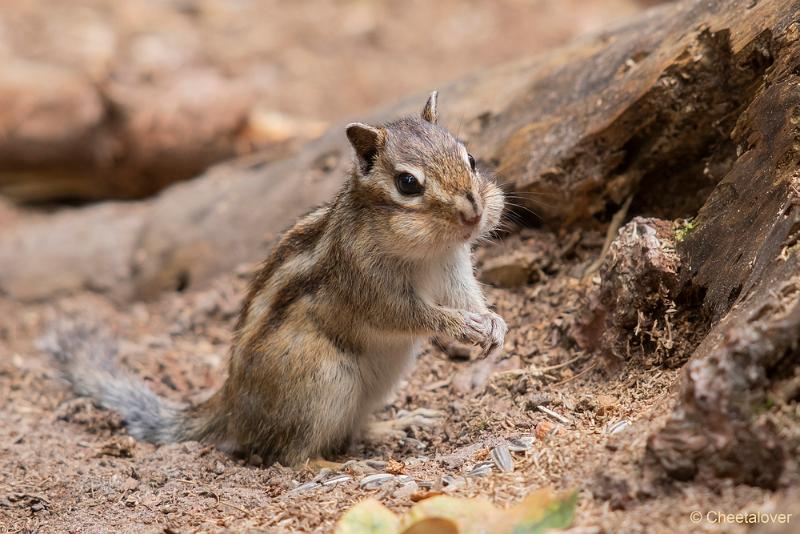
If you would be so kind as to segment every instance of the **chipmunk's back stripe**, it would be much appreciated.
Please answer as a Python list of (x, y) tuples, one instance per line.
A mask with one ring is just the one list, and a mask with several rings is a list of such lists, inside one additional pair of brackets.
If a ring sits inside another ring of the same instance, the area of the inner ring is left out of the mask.
[(267, 319), (263, 324), (259, 337), (266, 335), (269, 331), (273, 331), (279, 327), (287, 317), (289, 309), (296, 301), (305, 296), (314, 294), (324, 283), (325, 276), (323, 272), (319, 271), (313, 271), (308, 274), (294, 277), (286, 281), (280, 288), (272, 300)]
[(252, 281), (235, 329), (237, 332), (241, 331), (247, 321), (252, 303), (256, 296), (268, 282), (278, 268), (286, 262), (290, 257), (309, 250), (315, 246), (320, 241), (328, 221), (329, 206), (325, 205), (310, 212), (293, 228), (283, 236), (268, 259), (262, 265), (261, 269)]
[(332, 324), (324, 322), (316, 313), (311, 313), (309, 316), (314, 325), (323, 336), (339, 351), (354, 354), (359, 354), (363, 352), (363, 345), (347, 334), (352, 331), (352, 327), (343, 329), (341, 324)]

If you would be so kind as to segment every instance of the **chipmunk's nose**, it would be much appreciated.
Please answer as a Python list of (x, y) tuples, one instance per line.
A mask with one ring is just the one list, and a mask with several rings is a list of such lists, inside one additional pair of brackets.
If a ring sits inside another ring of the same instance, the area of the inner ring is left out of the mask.
[(460, 211), (460, 220), (466, 225), (473, 226), (479, 223), (481, 219), (482, 211), (474, 196), (470, 190), (465, 195), (467, 202), (462, 204)]

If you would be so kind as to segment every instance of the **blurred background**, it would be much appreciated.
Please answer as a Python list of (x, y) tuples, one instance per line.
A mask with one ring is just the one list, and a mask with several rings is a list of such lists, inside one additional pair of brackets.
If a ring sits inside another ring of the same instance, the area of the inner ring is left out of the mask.
[(0, 195), (25, 204), (143, 198), (173, 182), (193, 177), (215, 162), (258, 151), (275, 160), (288, 154), (306, 140), (318, 136), (329, 122), (360, 115), (411, 93), (427, 91), (453, 79), (514, 59), (539, 53), (587, 34), (617, 25), (653, 1), (632, 0), (402, 0), (140, 0), (133, 2), (106, 0), (2, 0), (0, 7)]

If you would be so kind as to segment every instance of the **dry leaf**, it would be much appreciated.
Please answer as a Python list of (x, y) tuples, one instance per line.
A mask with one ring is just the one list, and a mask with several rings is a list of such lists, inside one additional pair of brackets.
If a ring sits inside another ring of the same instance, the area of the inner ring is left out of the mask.
[(440, 534), (538, 534), (555, 529), (566, 529), (572, 524), (577, 500), (577, 492), (555, 494), (545, 488), (531, 494), (515, 506), (507, 509), (496, 508), (487, 498), (459, 498), (443, 495), (428, 498), (414, 505), (405, 516), (399, 518), (374, 499), (368, 499), (358, 504), (344, 515), (337, 524), (335, 534), (421, 534), (425, 533)]
[(399, 518), (390, 510), (374, 498), (368, 498), (347, 511), (339, 520), (335, 528), (335, 534), (397, 534), (399, 527)]

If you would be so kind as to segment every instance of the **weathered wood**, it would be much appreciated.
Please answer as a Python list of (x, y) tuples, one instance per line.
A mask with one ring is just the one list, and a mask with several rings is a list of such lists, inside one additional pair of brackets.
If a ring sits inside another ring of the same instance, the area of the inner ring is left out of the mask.
[[(709, 483), (720, 477), (773, 489), (778, 485), (787, 455), (799, 445), (782, 441), (780, 430), (762, 414), (782, 389), (790, 389), (782, 402), (797, 400), (792, 380), (800, 363), (800, 133), (800, 4), (795, 3), (769, 34), (762, 33), (759, 48), (765, 62), (763, 79), (746, 90), (745, 107), (737, 113), (728, 148), (718, 148), (705, 163), (716, 161), (714, 172), (724, 173), (694, 218), (671, 227), (651, 220), (655, 241), (629, 231), (640, 224), (635, 220), (621, 230), (601, 271), (601, 282), (576, 337), (584, 348), (624, 358), (624, 348), (636, 339), (642, 323), (665, 316), (665, 307), (678, 305), (677, 313), (693, 312), (708, 319), (691, 326), (691, 335), (704, 335), (684, 368), (678, 403), (665, 427), (649, 438), (647, 459), (674, 478), (685, 479), (699, 477)], [(697, 180), (686, 190), (677, 193), (677, 198), (690, 196), (703, 185)]]
[[(242, 82), (228, 80), (210, 69), (185, 71), (142, 84), (97, 83), (77, 71), (61, 66), (14, 60), (4, 62), (0, 74), (0, 161), (0, 195), (29, 202), (63, 199), (94, 200), (108, 198), (137, 198), (152, 194), (172, 182), (192, 177), (215, 162), (233, 157), (245, 142), (242, 129), (252, 111), (254, 96)], [(203, 115), (202, 128), (198, 128), (195, 116)]]
[[(569, 0), (547, 9), (515, 0), (473, 3), (467, 11), (458, 0), (432, 2), (413, 9), (384, 2), (259, 2), (203, 1), (18, 0), (2, 2), (0, 22), (0, 193), (23, 202), (136, 198), (151, 194), (169, 183), (200, 174), (208, 165), (267, 146), (286, 154), (282, 140), (318, 136), (321, 123), (396, 98), (430, 80), (445, 80), (471, 68), (478, 70), (516, 51), (541, 51), (602, 23), (639, 11), (631, 0)], [(469, 15), (470, 32), (461, 24), (449, 24), (436, 31), (415, 31), (413, 36), (402, 28), (420, 29), (431, 21)], [(503, 35), (488, 46), (477, 36), (500, 31)], [(386, 65), (403, 66), (389, 77)], [(571, 12), (578, 6), (583, 10), (576, 18)]]
[(694, 353), (683, 374), (678, 406), (664, 429), (650, 437), (649, 456), (676, 478), (720, 476), (759, 486), (776, 487), (782, 470), (788, 444), (782, 443), (777, 429), (758, 416), (768, 404), (768, 396), (777, 383), (793, 374), (800, 364), (800, 145), (800, 45), (797, 23), (777, 39), (781, 42), (780, 58), (769, 74), (776, 81), (763, 89), (740, 118), (733, 136), (741, 154), (728, 175), (719, 184), (697, 217), (697, 226), (679, 248), (685, 259), (683, 277), (689, 286), (705, 294), (703, 305), (716, 318), (722, 317)]
[[(676, 248), (675, 223), (658, 219), (637, 217), (620, 229), (600, 268), (600, 284), (591, 295), (589, 304), (585, 309), (575, 336), (583, 349), (600, 354), (616, 364), (628, 358), (632, 347), (644, 343), (643, 336), (650, 335), (650, 331), (661, 321), (662, 328), (667, 325), (669, 311), (674, 311), (674, 303), (679, 287), (680, 260)], [(654, 353), (672, 349), (672, 339), (666, 339), (667, 347), (660, 347), (653, 343), (647, 348)]]
[[(663, 6), (618, 29), (540, 57), (503, 65), (445, 87), (440, 96), (442, 121), (466, 138), (478, 159), (497, 168), (500, 180), (525, 198), (516, 201), (537, 212), (550, 226), (589, 222), (616, 206), (642, 186), (630, 210), (670, 218), (693, 215), (730, 165), (731, 148), (726, 137), (762, 80), (772, 58), (773, 36), (782, 34), (797, 14), (797, 2), (785, 0), (751, 1), (688, 1)], [(327, 199), (339, 185), (350, 162), (341, 124), (291, 158), (266, 166), (256, 159), (221, 165), (194, 182), (177, 186), (136, 211), (142, 223), (128, 227), (135, 237), (121, 239), (119, 248), (103, 247), (104, 253), (117, 255), (114, 264), (127, 264), (128, 268), (110, 276), (109, 292), (123, 298), (157, 295), (162, 290), (200, 283), (217, 273), (263, 256), (277, 233), (302, 212)], [(117, 216), (95, 210), (63, 214), (47, 225), (16, 228), (0, 237), (0, 291), (16, 298), (38, 298), (91, 285), (97, 242), (106, 243)], [(27, 282), (27, 266), (34, 263), (66, 266), (59, 287), (42, 288)], [(418, 110), (420, 97), (416, 96), (364, 119), (377, 121)], [(699, 191), (690, 199), (674, 194), (676, 187), (705, 180), (708, 191)], [(70, 239), (78, 228), (96, 228), (84, 237), (85, 246), (75, 251)], [(46, 237), (55, 245), (44, 249), (37, 245)], [(671, 206), (671, 197), (684, 199)]]

